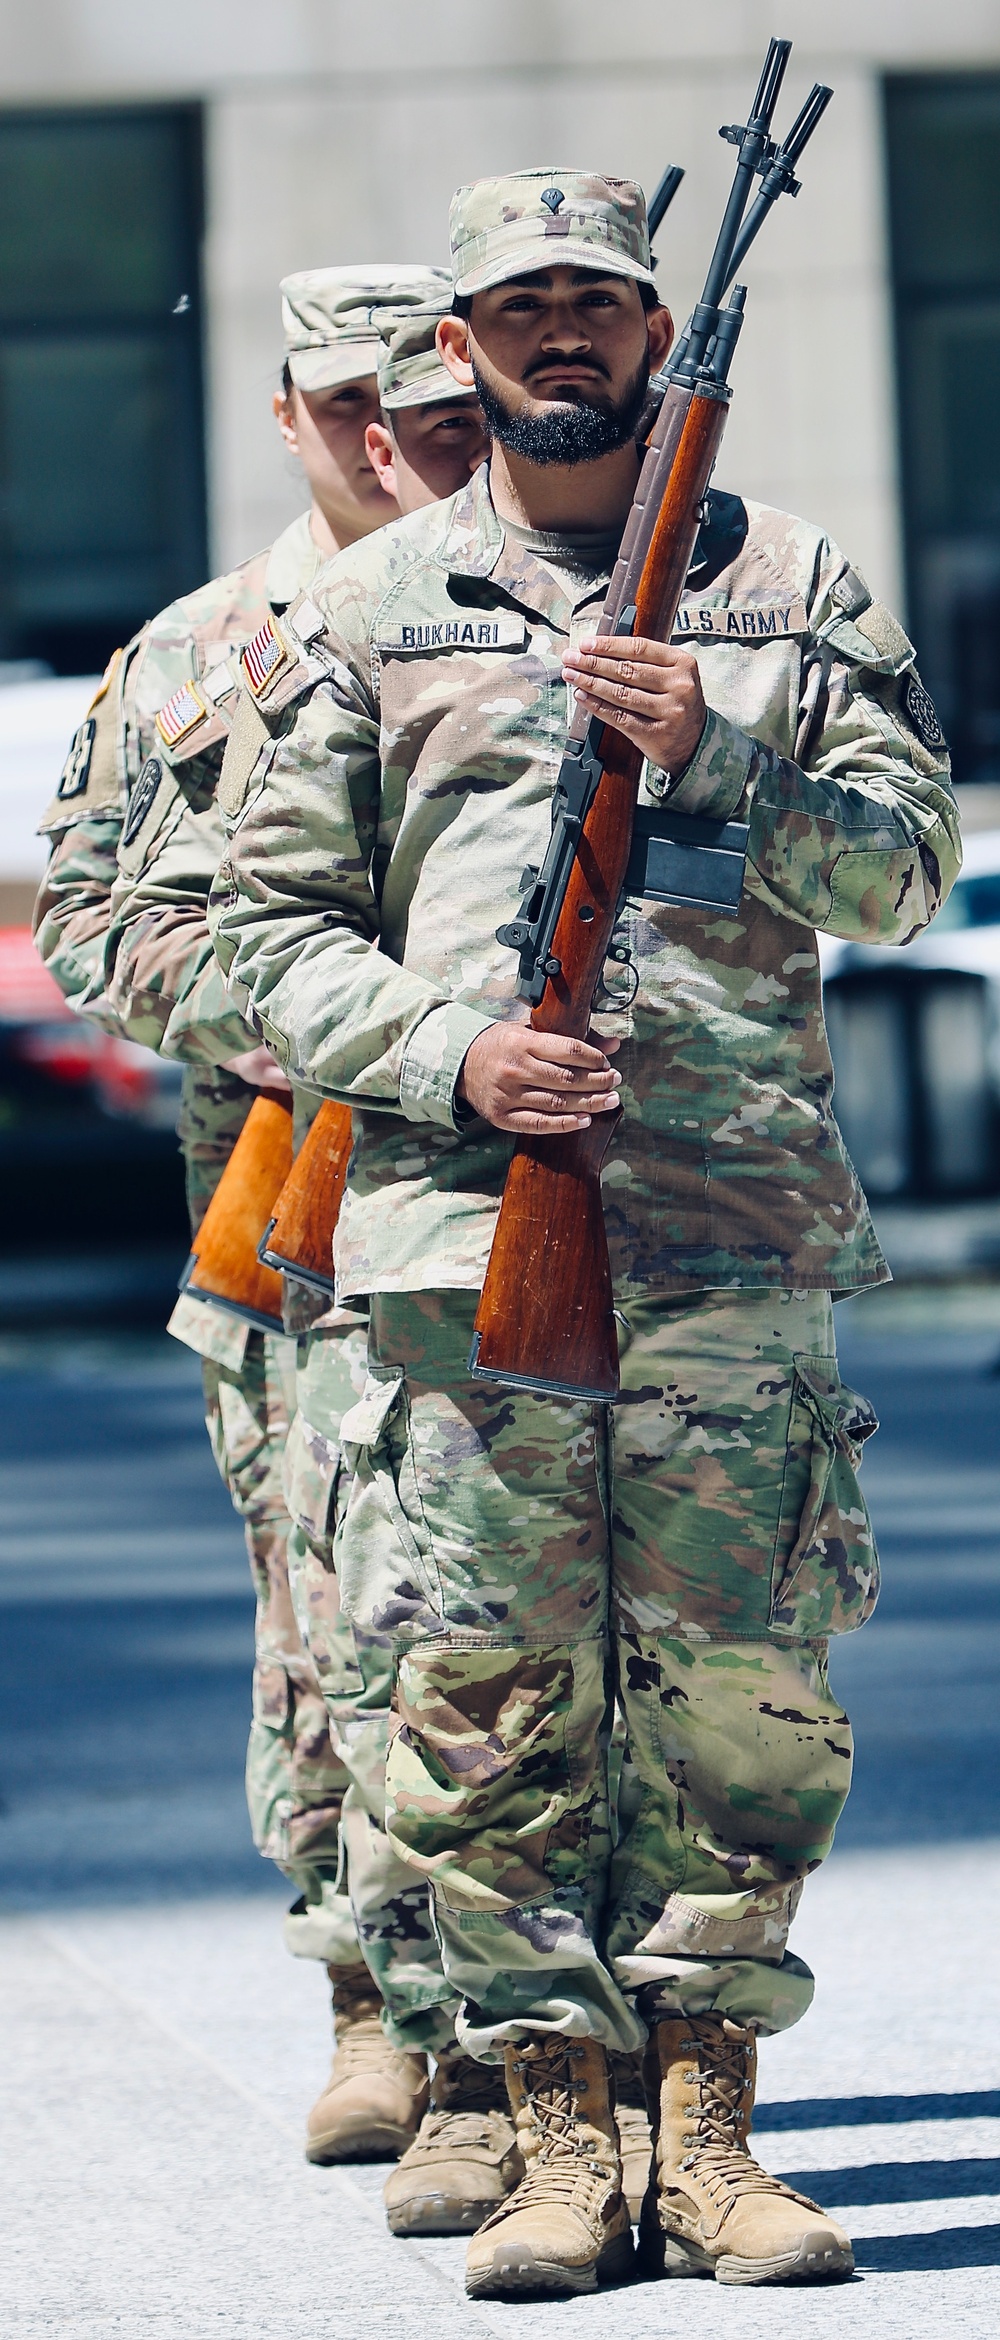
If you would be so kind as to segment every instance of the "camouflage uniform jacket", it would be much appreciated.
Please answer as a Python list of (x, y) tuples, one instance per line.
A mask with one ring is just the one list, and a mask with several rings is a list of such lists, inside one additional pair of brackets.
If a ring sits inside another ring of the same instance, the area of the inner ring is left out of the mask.
[[(39, 827), (53, 839), (52, 856), (40, 889), (35, 918), (36, 946), (74, 1008), (163, 1052), (217, 1064), (254, 1043), (254, 1035), (219, 985), (202, 915), (197, 936), (188, 903), (184, 982), (147, 968), (138, 941), (120, 964), (108, 946), (115, 900), (125, 900), (135, 879), (189, 809), (196, 822), (214, 793), (236, 687), (234, 673), (217, 706), (168, 745), (158, 732), (156, 718), (192, 682), (199, 691), (208, 675), (216, 676), (270, 610), (281, 612), (319, 570), (323, 560), (303, 514), (267, 550), (166, 608), (115, 657), (86, 720), (75, 736), (56, 794)], [(225, 838), (212, 808), (207, 821), (200, 891), (204, 899)], [(188, 1012), (176, 1046), (170, 1020), (175, 988), (183, 989)]]
[(238, 655), (244, 643), (271, 614), (279, 615), (321, 569), (323, 558), (303, 514), (270, 549), (166, 610), (147, 630), (143, 651), (124, 709), (125, 736), (134, 742), (132, 762), (140, 765), (118, 850), (116, 879), (109, 906), (105, 975), (109, 999), (129, 1036), (188, 1062), (217, 1064), (253, 1045), (256, 1037), (225, 992), (209, 938), (205, 916), (209, 888), (226, 840), (215, 799), (224, 746), (240, 698)]
[[(258, 741), (230, 745), (219, 793), (233, 832), (210, 912), (234, 997), (252, 1004), (266, 1039), (289, 1071), (359, 1107), (360, 1135), (337, 1237), (338, 1295), (480, 1283), (513, 1141), (456, 1110), (455, 1083), (466, 1049), (491, 1019), (525, 1013), (515, 994), (516, 960), (494, 937), (517, 900), (523, 865), (542, 861), (568, 709), (560, 662), (565, 640), (592, 625), (601, 593), (589, 587), (572, 606), (561, 577), (502, 530), (482, 470), (459, 496), (388, 527), (332, 562), (309, 596), (326, 630), (258, 691)], [(710, 710), (700, 746), (678, 782), (652, 771), (644, 789), (686, 812), (749, 817), (750, 843), (741, 909), (729, 916), (633, 901), (624, 920), (639, 983), (629, 1003), (624, 970), (609, 964), (607, 1030), (622, 1033), (623, 1119), (605, 1174), (606, 1217), (619, 1291), (775, 1284), (845, 1290), (886, 1277), (866, 1206), (834, 1121), (815, 932), (899, 942), (928, 923), (959, 866), (958, 821), (942, 739), (904, 634), (815, 527), (762, 506), (743, 506), (745, 533), (716, 575), (692, 573), (676, 636), (695, 649)]]
[[(204, 904), (225, 837), (213, 802), (223, 748), (237, 696), (235, 654), (269, 612), (280, 613), (323, 564), (305, 513), (270, 548), (169, 606), (134, 638), (113, 666), (103, 697), (91, 712), (95, 736), (74, 741), (63, 778), (41, 827), (53, 837), (53, 851), (36, 910), (36, 944), (74, 1009), (186, 1063), (180, 1128), (193, 1226), (200, 1220), (253, 1101), (254, 1090), (222, 1069), (227, 1059), (255, 1045), (256, 1036), (224, 990), (207, 933)], [(183, 831), (184, 880), (122, 939), (121, 920), (136, 882), (177, 837)], [(235, 1365), (247, 1328), (203, 1305), (182, 1300), (171, 1329), (183, 1313), (193, 1346)], [(168, 740), (156, 719), (166, 713)]]

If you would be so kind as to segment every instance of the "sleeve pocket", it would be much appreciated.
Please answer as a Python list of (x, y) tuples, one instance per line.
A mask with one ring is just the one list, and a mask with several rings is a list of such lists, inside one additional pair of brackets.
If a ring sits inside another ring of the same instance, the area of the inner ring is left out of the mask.
[(871, 1521), (857, 1476), (863, 1443), (879, 1426), (870, 1402), (841, 1382), (835, 1359), (801, 1355), (794, 1357), (794, 1379), (773, 1587), (770, 1632), (783, 1642), (812, 1642), (860, 1627), (873, 1612), (879, 1589), (878, 1561)]

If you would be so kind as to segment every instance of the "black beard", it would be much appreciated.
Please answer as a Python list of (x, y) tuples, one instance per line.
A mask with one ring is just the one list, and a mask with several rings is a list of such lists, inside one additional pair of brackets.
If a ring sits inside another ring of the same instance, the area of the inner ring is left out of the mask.
[(646, 398), (650, 370), (648, 357), (644, 359), (618, 401), (595, 404), (582, 399), (574, 403), (556, 402), (544, 413), (511, 412), (473, 364), (474, 379), (489, 435), (509, 452), (537, 466), (572, 466), (598, 460), (633, 441)]

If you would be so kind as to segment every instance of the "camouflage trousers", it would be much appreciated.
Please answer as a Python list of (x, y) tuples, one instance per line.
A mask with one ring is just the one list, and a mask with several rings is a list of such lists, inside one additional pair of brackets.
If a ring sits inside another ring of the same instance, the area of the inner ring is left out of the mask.
[[(297, 1887), (299, 1898), (285, 1920), (286, 1944), (295, 1954), (348, 1965), (358, 1958), (357, 1935), (341, 1872), (340, 1819), (348, 1775), (334, 1747), (323, 1693), (296, 1623), (289, 1582), (289, 1521), (281, 1493), (282, 1461), (294, 1399), (294, 1342), (253, 1330), (238, 1368), (202, 1358), (206, 1415), (216, 1461), (243, 1521), (257, 1601), (252, 1716), (246, 1763), (246, 1790), (254, 1840), (261, 1854), (275, 1862)], [(342, 1675), (349, 1677), (354, 1666), (353, 1638), (345, 1621), (332, 1641)]]
[[(366, 1389), (340, 1425), (353, 1480), (341, 1509), (336, 1552), (342, 1602), (358, 1634), (392, 1634), (397, 1672), (387, 1778), (388, 1836), (403, 1862), (431, 1882), (445, 1972), (462, 2001), (457, 2034), (476, 2056), (497, 2057), (504, 2039), (549, 2026), (634, 2050), (650, 2015), (717, 2011), (766, 2033), (789, 2026), (810, 2004), (813, 1977), (786, 1944), (804, 1878), (827, 1855), (850, 1782), (850, 1726), (827, 1682), (827, 1636), (862, 1623), (877, 1597), (877, 1559), (855, 1466), (875, 1416), (838, 1378), (829, 1295), (777, 1290), (631, 1302), (620, 1403), (612, 1408), (536, 1398), (470, 1379), (467, 1368), (475, 1298), (457, 1291), (375, 1296)], [(608, 1749), (616, 1697), (627, 1727), (615, 1814), (608, 1808)]]
[(367, 1367), (367, 1325), (354, 1314), (333, 1309), (299, 1338), (296, 1383), (297, 1410), (285, 1451), (284, 1498), (292, 1522), (288, 1545), (290, 1590), (298, 1627), (326, 1701), (332, 1735), (347, 1777), (341, 1824), (347, 1883), (361, 1949), (380, 1990), (386, 2010), (386, 2029), (399, 2047), (434, 2051), (453, 2042), (457, 1997), (444, 1978), (426, 1881), (415, 1877), (387, 1839), (385, 1828), (385, 1769), (393, 1674), (393, 1644), (385, 1634), (350, 1630), (341, 1611), (332, 1553), (342, 1488), (340, 1418), (364, 1391)]

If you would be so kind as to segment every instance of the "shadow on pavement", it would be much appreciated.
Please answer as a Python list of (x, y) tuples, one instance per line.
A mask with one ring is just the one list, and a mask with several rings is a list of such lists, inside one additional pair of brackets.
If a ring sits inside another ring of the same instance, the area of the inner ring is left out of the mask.
[(856, 2244), (857, 2273), (922, 2273), (964, 2268), (992, 2267), (1000, 2265), (1000, 2225), (943, 2229), (931, 2232), (867, 2238)]
[(946, 2161), (918, 2159), (905, 2162), (874, 2163), (819, 2171), (778, 2172), (785, 2183), (830, 2207), (853, 2206), (913, 2201), (960, 2200), (1000, 2194), (1000, 2158), (973, 2157)]
[(822, 2098), (757, 2103), (753, 2121), (754, 2132), (767, 2131), (820, 2129), (984, 2117), (1000, 2117), (1000, 2089), (923, 2094)]

